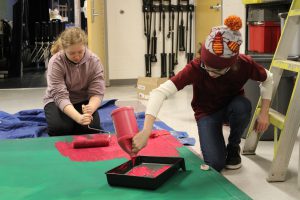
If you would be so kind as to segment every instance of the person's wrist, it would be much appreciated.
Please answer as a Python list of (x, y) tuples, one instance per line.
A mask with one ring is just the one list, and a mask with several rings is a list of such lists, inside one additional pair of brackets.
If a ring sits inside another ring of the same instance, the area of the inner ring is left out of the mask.
[(142, 132), (142, 134), (148, 137), (151, 135), (151, 130), (147, 129), (143, 129)]
[(81, 114), (78, 113), (78, 115), (77, 113), (74, 119), (79, 125), (81, 121)]
[(261, 111), (260, 114), (261, 116), (268, 117), (269, 113), (268, 111)]

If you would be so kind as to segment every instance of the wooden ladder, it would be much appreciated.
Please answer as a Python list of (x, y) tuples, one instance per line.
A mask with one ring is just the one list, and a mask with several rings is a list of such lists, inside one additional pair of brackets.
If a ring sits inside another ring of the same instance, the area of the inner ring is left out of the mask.
[[(300, 29), (300, 0), (293, 0), (279, 41), (269, 70), (273, 73), (274, 84), (273, 91), (273, 100), (276, 93), (284, 70), (294, 72), (296, 72), (293, 90), (289, 103), (287, 111), (285, 115), (271, 108), (269, 112), (270, 122), (274, 127), (274, 155), (267, 179), (268, 182), (285, 181), (287, 169), (291, 155), (297, 136), (300, 125), (300, 80), (299, 82), (300, 74), (300, 62), (292, 61), (288, 60), (288, 55), (294, 39), (298, 30)], [(243, 149), (241, 154), (248, 155), (254, 155), (256, 148), (262, 133), (257, 133), (253, 130), (255, 122), (260, 110), (261, 98), (260, 98), (255, 111), (251, 122), (248, 131)], [(278, 128), (281, 131), (278, 139)]]

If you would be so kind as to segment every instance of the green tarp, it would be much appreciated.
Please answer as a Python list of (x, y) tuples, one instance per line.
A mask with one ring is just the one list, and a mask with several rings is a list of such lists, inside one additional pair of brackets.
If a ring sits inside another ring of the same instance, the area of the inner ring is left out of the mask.
[(77, 200), (98, 200), (102, 199), (119, 200), (139, 199), (148, 200), (160, 200), (164, 199), (181, 200), (210, 199), (208, 200), (220, 199), (224, 200), (239, 199), (252, 199), (241, 191), (221, 175), (217, 172), (213, 170), (205, 171), (200, 170), (199, 166), (204, 162), (186, 147), (179, 148), (180, 157), (184, 157), (187, 170), (186, 172), (180, 172), (176, 174), (159, 188), (153, 191), (140, 189), (116, 187), (109, 186), (106, 179), (105, 172), (127, 161), (126, 159), (118, 159), (94, 162), (76, 162), (72, 161), (67, 157), (62, 156), (55, 147), (55, 142), (70, 140), (70, 137), (54, 137), (52, 138), (44, 138), (13, 140), (6, 140), (0, 141), (0, 200), (45, 200), (49, 199), (58, 200), (64, 200), (68, 199)]

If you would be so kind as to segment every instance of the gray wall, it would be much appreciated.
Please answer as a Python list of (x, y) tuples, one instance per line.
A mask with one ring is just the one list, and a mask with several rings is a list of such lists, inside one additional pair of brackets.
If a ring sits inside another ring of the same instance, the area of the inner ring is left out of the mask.
[(8, 19), (6, 20), (12, 21), (13, 15), (13, 7), (14, 3), (18, 0), (0, 0), (0, 19)]

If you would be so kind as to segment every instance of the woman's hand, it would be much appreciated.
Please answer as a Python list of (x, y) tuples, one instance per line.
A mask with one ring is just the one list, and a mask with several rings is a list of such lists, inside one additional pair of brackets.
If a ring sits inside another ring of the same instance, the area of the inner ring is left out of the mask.
[(76, 121), (78, 124), (84, 125), (88, 125), (92, 122), (93, 118), (91, 114), (81, 114)]
[(148, 133), (148, 132), (144, 130), (140, 132), (133, 137), (132, 142), (132, 153), (136, 154), (143, 148), (147, 145), (147, 143), (150, 133)]
[(82, 107), (82, 111), (84, 114), (88, 114), (92, 115), (93, 113), (92, 107), (88, 104), (86, 105), (83, 104)]

